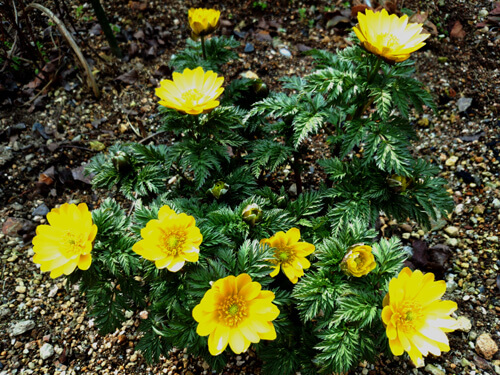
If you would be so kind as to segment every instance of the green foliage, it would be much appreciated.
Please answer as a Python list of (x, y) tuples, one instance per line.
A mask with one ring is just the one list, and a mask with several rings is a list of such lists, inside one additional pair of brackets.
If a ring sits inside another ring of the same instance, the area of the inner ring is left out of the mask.
[[(356, 45), (335, 53), (314, 50), (307, 53), (315, 59), (316, 69), (308, 76), (283, 78), (283, 92), (269, 94), (261, 79), (237, 79), (227, 83), (221, 104), (207, 114), (191, 115), (161, 107), (160, 131), (148, 140), (159, 145), (136, 143), (112, 145), (105, 154), (96, 155), (86, 167), (95, 188), (113, 190), (134, 203), (124, 202), (125, 211), (115, 200), (107, 199), (92, 215), (98, 230), (92, 253), (92, 265), (88, 271), (76, 271), (69, 276), (70, 281), (79, 283), (88, 301), (90, 314), (103, 334), (113, 332), (125, 321), (129, 311), (147, 313), (140, 326), (143, 335), (137, 347), (150, 364), (173, 348), (187, 348), (190, 353), (203, 357), (216, 372), (223, 370), (231, 350), (214, 357), (208, 352), (208, 338), (197, 334), (193, 311), (216, 280), (229, 276), (246, 273), (265, 290), (273, 291), (280, 314), (272, 323), (278, 333), (275, 341), (264, 340), (252, 346), (264, 362), (262, 372), (270, 374), (326, 374), (347, 372), (363, 360), (372, 361), (387, 348), (385, 328), (381, 320), (382, 302), (390, 281), (400, 270), (407, 255), (397, 238), (376, 240), (375, 223), (381, 213), (399, 221), (414, 220), (423, 226), (452, 210), (453, 205), (435, 166), (415, 156), (411, 149), (417, 136), (409, 120), (413, 110), (435, 109), (431, 96), (419, 82), (412, 78), (414, 66), (410, 60), (389, 65)], [(178, 214), (190, 215), (203, 238), (197, 262), (186, 262), (178, 273), (156, 268), (155, 263), (139, 256), (131, 249), (148, 230), (158, 224), (158, 213), (165, 204)], [(313, 244), (316, 250), (301, 263), (306, 269), (295, 285), (288, 279), (282, 264), (277, 277), (270, 277), (280, 253), (260, 241), (292, 228), (299, 228), (301, 241)], [(177, 70), (200, 67), (220, 71), (221, 65), (238, 56), (232, 49), (240, 45), (232, 38), (214, 37), (205, 41), (207, 59), (202, 59), (201, 43), (188, 40), (186, 49), (175, 55), (169, 63)], [(362, 277), (349, 276), (342, 271), (341, 265), (350, 247), (361, 243), (371, 246), (377, 267)], [(305, 190), (291, 196), (286, 193), (291, 182), (287, 174), (292, 168), (297, 190), (306, 166), (320, 167), (328, 179), (326, 184), (312, 185), (307, 181)], [(306, 152), (314, 138), (325, 139), (329, 149), (323, 160), (311, 160), (319, 155)], [(278, 181), (271, 177), (278, 174), (284, 177)]]
[(182, 71), (187, 68), (194, 69), (200, 66), (206, 71), (211, 70), (216, 72), (220, 72), (220, 67), (230, 61), (238, 58), (237, 54), (233, 49), (238, 48), (241, 44), (231, 36), (230, 38), (222, 37), (213, 37), (206, 39), (205, 44), (207, 59), (203, 59), (202, 52), (201, 42), (190, 39), (187, 39), (187, 48), (173, 56), (168, 64), (177, 71)]

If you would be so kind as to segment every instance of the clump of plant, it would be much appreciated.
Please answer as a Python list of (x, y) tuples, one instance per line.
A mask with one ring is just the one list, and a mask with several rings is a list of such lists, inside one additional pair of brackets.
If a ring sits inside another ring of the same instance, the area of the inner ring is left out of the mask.
[[(361, 44), (335, 54), (322, 51), (313, 52), (319, 68), (307, 77), (285, 78), (287, 93), (276, 93), (256, 102), (256, 79), (235, 80), (223, 88), (223, 78), (202, 66), (184, 68), (161, 82), (155, 93), (161, 99), (163, 122), (158, 145), (129, 144), (112, 146), (108, 153), (96, 156), (89, 167), (96, 188), (117, 189), (133, 203), (127, 213), (114, 199), (108, 199), (91, 213), (85, 205), (65, 205), (50, 211), (47, 225), (39, 226), (34, 241), (34, 261), (55, 278), (65, 274), (85, 292), (90, 311), (102, 333), (113, 332), (125, 319), (125, 311), (145, 311), (140, 328), (143, 334), (137, 348), (150, 363), (176, 346), (203, 357), (217, 372), (223, 368), (231, 354), (254, 349), (263, 361), (263, 372), (270, 374), (292, 374), (343, 373), (365, 360), (373, 361), (383, 352), (401, 355), (406, 351), (417, 367), (423, 365), (423, 356), (449, 350), (447, 335), (456, 323), (450, 316), (457, 306), (453, 301), (440, 301), (445, 291), (445, 281), (434, 281), (434, 276), (402, 267), (407, 256), (398, 238), (378, 239), (373, 223), (381, 211), (398, 219), (411, 218), (425, 224), (440, 211), (446, 213), (452, 206), (434, 169), (412, 155), (410, 140), (416, 138), (409, 122), (409, 107), (433, 106), (430, 96), (410, 75), (413, 69), (408, 57), (424, 43), (420, 25), (407, 25), (407, 18), (366, 11), (355, 30)], [(306, 188), (300, 183), (309, 136), (326, 130), (333, 157), (318, 162), (331, 179), (330, 184)], [(191, 30), (199, 37), (215, 31), (219, 14), (206, 10), (190, 11)], [(279, 183), (262, 175), (277, 172), (286, 164), (292, 165), (298, 196), (290, 197)], [(183, 56), (195, 56), (197, 49), (189, 46)], [(204, 61), (218, 65), (205, 50)]]

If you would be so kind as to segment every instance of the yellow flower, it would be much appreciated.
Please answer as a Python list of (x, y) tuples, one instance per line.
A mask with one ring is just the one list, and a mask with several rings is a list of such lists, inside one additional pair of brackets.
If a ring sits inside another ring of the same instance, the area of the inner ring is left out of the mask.
[(384, 298), (382, 317), (383, 321), (386, 326), (386, 332), (392, 353), (397, 356), (402, 355), (404, 351), (408, 352), (411, 359), (418, 368), (424, 365), (423, 357), (429, 353), (440, 355), (442, 351), (450, 351), (448, 339), (445, 332), (452, 332), (455, 328), (456, 320), (448, 316), (457, 309), (457, 304), (452, 301), (442, 301), (441, 299), (447, 287), (444, 281), (434, 281), (434, 275), (430, 273), (424, 274), (417, 269), (414, 273), (408, 268), (404, 268), (397, 277), (390, 281), (388, 294)]
[(77, 266), (82, 270), (86, 270), (90, 267), (92, 259), (91, 255), (92, 245), (97, 233), (97, 227), (92, 221), (92, 216), (86, 204), (82, 203), (78, 205), (65, 203), (58, 208), (54, 208), (47, 215), (47, 220), (50, 225), (39, 225), (36, 229), (36, 235), (33, 239), (33, 250), (35, 254), (33, 258), (33, 262), (41, 265), (41, 272), (50, 271), (50, 278), (57, 278), (63, 274), (68, 275), (72, 273)]
[(366, 10), (366, 15), (362, 13), (358, 13), (358, 25), (353, 28), (363, 47), (370, 52), (381, 57), (385, 60), (391, 62), (400, 62), (409, 58), (411, 53), (416, 51), (425, 45), (424, 40), (428, 38), (431, 34), (422, 34), (422, 24), (412, 23), (408, 24), (408, 16), (404, 15), (400, 18), (395, 15), (389, 15), (385, 9), (380, 12), (374, 12), (371, 10)]
[(275, 277), (279, 272), (281, 267), (286, 275), (293, 284), (297, 283), (299, 277), (303, 277), (304, 273), (303, 269), (306, 269), (310, 267), (310, 263), (305, 257), (314, 252), (315, 246), (306, 242), (299, 242), (300, 238), (300, 230), (296, 228), (292, 228), (286, 232), (280, 231), (270, 238), (261, 240), (260, 244), (266, 244), (273, 248), (274, 248), (274, 258), (270, 262), (276, 265), (276, 266), (270, 274), (271, 277)]
[(372, 247), (365, 245), (356, 245), (349, 249), (341, 264), (341, 269), (347, 274), (356, 277), (361, 277), (368, 274), (370, 272), (376, 267), (376, 263), (374, 257), (372, 253)]
[(247, 350), (251, 343), (258, 343), (261, 339), (272, 340), (276, 339), (276, 331), (271, 321), (277, 318), (280, 310), (272, 303), (275, 297), (274, 292), (261, 290), (261, 285), (257, 282), (253, 282), (248, 274), (241, 274), (236, 277), (230, 276), (217, 280), (205, 294), (200, 303), (193, 309), (192, 316), (199, 323), (196, 332), (201, 336), (209, 335), (208, 344), (210, 353), (215, 356), (221, 354), (229, 344), (234, 353), (239, 354)]
[(202, 67), (198, 67), (193, 70), (186, 68), (182, 74), (177, 72), (173, 72), (173, 80), (163, 80), (159, 83), (161, 87), (155, 89), (156, 94), (160, 99), (159, 104), (185, 113), (195, 115), (209, 112), (220, 104), (216, 99), (225, 91), (222, 87), (224, 77), (217, 77), (217, 74), (212, 71), (204, 72)]
[(165, 205), (159, 210), (158, 219), (151, 220), (147, 223), (146, 227), (141, 230), (142, 239), (133, 246), (132, 250), (146, 259), (154, 262), (158, 269), (166, 268), (170, 271), (177, 272), (184, 266), (185, 262), (196, 262), (199, 258), (199, 247), (203, 238), (201, 233), (198, 227), (196, 227), (194, 218), (183, 213), (177, 214), (169, 207)]
[(193, 39), (197, 39), (200, 36), (204, 36), (213, 33), (217, 29), (219, 25), (220, 12), (214, 9), (196, 8), (191, 8), (188, 12), (188, 18), (190, 27), (191, 27)]

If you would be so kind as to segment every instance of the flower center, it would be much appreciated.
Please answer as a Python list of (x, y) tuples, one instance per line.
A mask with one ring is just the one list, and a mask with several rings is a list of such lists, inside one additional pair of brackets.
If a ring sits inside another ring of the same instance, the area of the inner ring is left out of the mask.
[(218, 306), (219, 319), (227, 325), (227, 326), (232, 327), (237, 326), (247, 315), (247, 306), (245, 301), (241, 297), (237, 296), (229, 296)]
[(63, 240), (64, 242), (64, 246), (62, 246), (62, 255), (69, 259), (84, 252), (86, 243), (86, 236), (82, 233), (74, 233), (68, 230)]
[(198, 90), (198, 89), (194, 88), (189, 90), (182, 93), (182, 99), (186, 105), (190, 106), (197, 105), (199, 101), (199, 100), (203, 98), (203, 93)]
[(355, 253), (357, 254), (354, 254), (354, 259), (353, 259), (357, 266), (359, 266), (363, 264), (363, 258), (359, 253)]
[(174, 256), (181, 252), (185, 243), (186, 239), (186, 235), (184, 232), (176, 230), (172, 230), (168, 231), (165, 231), (162, 237), (161, 241), (163, 245), (162, 250), (165, 254)]
[(280, 248), (275, 248), (274, 256), (275, 258), (272, 262), (276, 264), (291, 263), (295, 255), (293, 251), (290, 247), (284, 247)]
[(400, 43), (399, 38), (395, 35), (391, 33), (383, 33), (378, 37), (381, 45), (386, 47), (389, 48), (394, 48), (400, 45)]
[(405, 331), (415, 330), (415, 326), (422, 317), (422, 306), (414, 301), (405, 301), (397, 313), (396, 318), (398, 328), (400, 328)]

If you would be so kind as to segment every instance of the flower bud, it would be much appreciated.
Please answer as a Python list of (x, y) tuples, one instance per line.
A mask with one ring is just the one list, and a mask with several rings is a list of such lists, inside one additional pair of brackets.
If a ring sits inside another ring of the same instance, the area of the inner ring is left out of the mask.
[(124, 152), (123, 151), (119, 151), (115, 153), (115, 154), (112, 158), (112, 163), (115, 168), (120, 174), (124, 174), (129, 173), (132, 169), (132, 165), (131, 165), (129, 156)]
[(247, 205), (243, 211), (242, 214), (243, 221), (245, 221), (248, 225), (253, 226), (257, 223), (260, 222), (263, 216), (263, 212), (262, 210), (257, 204), (253, 203), (254, 204)]
[(221, 195), (224, 195), (229, 190), (230, 186), (224, 182), (222, 181), (217, 181), (213, 186), (213, 187), (208, 190), (216, 199), (219, 199)]
[(356, 244), (349, 248), (340, 265), (341, 268), (344, 273), (350, 276), (359, 277), (366, 275), (370, 272), (376, 267), (376, 263), (373, 255), (371, 247), (363, 244)]
[(394, 174), (389, 178), (388, 179), (388, 183), (390, 187), (398, 193), (403, 192), (405, 192), (409, 187), (410, 189), (413, 185), (414, 181), (411, 177), (402, 176)]

